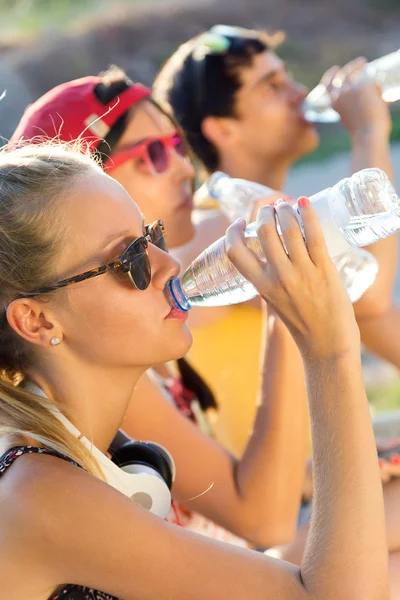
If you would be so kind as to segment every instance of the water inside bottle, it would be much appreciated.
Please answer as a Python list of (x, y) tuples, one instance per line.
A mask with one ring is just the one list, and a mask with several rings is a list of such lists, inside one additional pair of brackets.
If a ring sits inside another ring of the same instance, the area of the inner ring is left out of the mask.
[(377, 82), (381, 86), (383, 99), (388, 103), (396, 101), (400, 99), (400, 51), (396, 51), (378, 59), (366, 65), (366, 72), (369, 77)]
[(386, 175), (381, 170), (371, 168), (355, 173), (352, 177), (337, 184), (332, 190), (341, 195), (346, 202), (337, 201), (334, 192), (333, 197), (332, 208), (336, 222), (350, 245), (362, 247), (369, 245), (396, 232), (400, 227), (400, 200)]
[(337, 257), (333, 261), (337, 269), (351, 301), (353, 303), (359, 300), (365, 292), (373, 283), (379, 270), (379, 265), (373, 255), (367, 251), (360, 249), (355, 249), (354, 251)]
[(392, 213), (387, 212), (376, 215), (355, 216), (350, 218), (348, 225), (342, 229), (345, 234), (348, 242), (355, 246), (366, 246), (374, 243), (380, 239), (388, 236), (397, 231), (400, 227), (400, 219)]
[[(258, 293), (254, 286), (242, 276), (226, 255), (224, 239), (221, 239), (214, 243), (211, 251), (198, 257), (184, 274), (181, 281), (182, 288), (193, 306), (222, 306), (244, 302), (255, 297)], [(262, 254), (255, 231), (246, 236), (246, 245), (250, 248), (265, 262), (265, 258)]]
[[(400, 100), (400, 50), (398, 50), (371, 62), (366, 65), (364, 70), (360, 73), (360, 77), (363, 77), (363, 73), (372, 80), (376, 81), (381, 88), (383, 98), (386, 102), (391, 103)], [(340, 120), (340, 116), (331, 106), (331, 102), (330, 97), (324, 85), (319, 83), (308, 95), (304, 102), (304, 112), (307, 119), (311, 122), (332, 123)]]

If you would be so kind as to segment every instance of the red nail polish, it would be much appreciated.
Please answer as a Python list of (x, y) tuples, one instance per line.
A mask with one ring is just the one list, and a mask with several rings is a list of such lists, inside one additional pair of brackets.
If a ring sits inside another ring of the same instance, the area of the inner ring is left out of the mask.
[(304, 197), (300, 197), (298, 201), (298, 206), (299, 208), (303, 208), (307, 207), (310, 203), (310, 201), (308, 198)]
[(282, 198), (280, 198), (277, 200), (276, 201), (274, 205), (276, 206), (285, 202), (286, 201)]
[(390, 459), (390, 464), (395, 465), (399, 465), (400, 463), (400, 456), (398, 455), (393, 455)]
[(378, 462), (380, 469), (384, 468), (384, 467), (386, 463), (387, 462), (382, 459), (378, 459)]

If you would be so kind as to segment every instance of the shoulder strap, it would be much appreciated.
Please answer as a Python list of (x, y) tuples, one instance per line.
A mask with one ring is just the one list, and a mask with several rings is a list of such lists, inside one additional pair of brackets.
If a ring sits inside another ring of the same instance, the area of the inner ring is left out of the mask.
[(15, 446), (9, 450), (0, 457), (0, 475), (12, 464), (15, 459), (24, 454), (34, 453), (41, 454), (46, 454), (57, 457), (70, 463), (80, 468), (82, 468), (78, 463), (69, 457), (63, 454), (53, 450), (41, 447), (29, 446)]

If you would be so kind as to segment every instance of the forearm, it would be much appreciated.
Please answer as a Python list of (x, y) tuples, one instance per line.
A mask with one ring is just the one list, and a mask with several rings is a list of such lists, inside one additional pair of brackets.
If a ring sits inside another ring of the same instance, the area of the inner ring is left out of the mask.
[(393, 171), (390, 150), (390, 138), (389, 133), (386, 129), (382, 130), (378, 127), (366, 127), (353, 133), (352, 138), (352, 173), (367, 168), (379, 168), (385, 171), (390, 180), (393, 182)]
[(400, 335), (397, 334), (400, 332), (400, 308), (396, 306), (392, 305), (383, 313), (376, 316), (362, 318), (358, 318), (358, 324), (360, 329), (362, 341), (366, 348), (385, 360), (391, 363), (400, 370)]
[[(364, 597), (363, 590), (371, 598), (385, 597), (385, 580), (387, 576), (386, 541), (382, 492), (374, 439), (365, 392), (363, 388), (359, 355), (353, 351), (351, 355), (329, 360), (307, 360), (306, 369), (311, 418), (314, 465), (314, 514), (308, 543), (302, 565), (302, 576), (307, 590), (318, 592), (323, 578), (340, 579), (345, 590), (348, 578), (348, 592), (341, 597)], [(330, 469), (325, 468), (329, 456)]]
[[(395, 339), (399, 336), (393, 336), (393, 331), (400, 330), (400, 312), (393, 304), (392, 298), (393, 288), (397, 270), (398, 242), (398, 235), (392, 235), (375, 243), (367, 248), (375, 257), (378, 261), (380, 268), (375, 281), (360, 300), (354, 306), (355, 313), (360, 330), (362, 342), (376, 354), (400, 367), (400, 340)], [(352, 166), (354, 171), (370, 167), (377, 167), (385, 171), (389, 178), (393, 181), (393, 173), (390, 153), (389, 134), (384, 131), (373, 130), (354, 133), (353, 142)]]
[(298, 513), (303, 484), (307, 445), (308, 418), (304, 372), (301, 356), (290, 334), (281, 321), (276, 320), (268, 337), (265, 333), (266, 343), (262, 353), (261, 378), (259, 397), (259, 406), (254, 425), (254, 429), (243, 456), (237, 467), (237, 487), (244, 509), (254, 523), (256, 530), (254, 536), (260, 545), (267, 546), (289, 542), (295, 533)]
[[(378, 168), (384, 171), (390, 180), (394, 183), (394, 178), (390, 150), (390, 141), (389, 132), (372, 126), (370, 129), (366, 128), (356, 131), (352, 137), (352, 173), (367, 168)], [(392, 291), (391, 285), (394, 279), (396, 271), (397, 255), (397, 249), (396, 236), (390, 236), (368, 247), (368, 250), (372, 252), (380, 263), (381, 268), (376, 281), (371, 288), (385, 286), (386, 295)]]

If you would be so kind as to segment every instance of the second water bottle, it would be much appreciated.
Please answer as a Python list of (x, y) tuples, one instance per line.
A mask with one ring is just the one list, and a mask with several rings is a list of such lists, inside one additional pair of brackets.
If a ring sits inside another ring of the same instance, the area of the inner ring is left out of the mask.
[[(322, 225), (330, 256), (346, 261), (346, 257), (357, 247), (371, 244), (391, 234), (400, 229), (400, 201), (385, 173), (378, 169), (365, 169), (341, 181), (336, 185), (310, 197)], [(256, 296), (257, 291), (237, 270), (228, 258), (225, 249), (225, 238), (221, 238), (200, 254), (187, 269), (181, 279), (175, 278), (168, 283), (166, 291), (172, 305), (186, 311), (192, 306), (219, 306), (244, 302)], [(256, 233), (255, 223), (251, 223), (245, 231), (246, 243), (261, 260), (265, 261)], [(367, 281), (366, 289), (372, 283)]]

